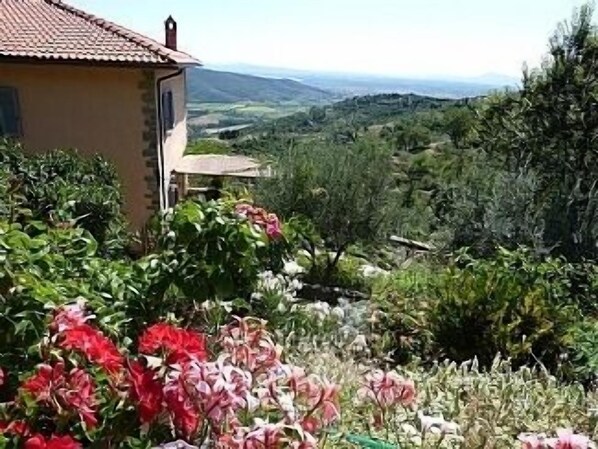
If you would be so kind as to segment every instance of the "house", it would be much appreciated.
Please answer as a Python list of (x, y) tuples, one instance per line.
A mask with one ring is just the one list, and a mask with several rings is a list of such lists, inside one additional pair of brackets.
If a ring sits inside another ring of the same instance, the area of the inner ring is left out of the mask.
[(114, 164), (121, 178), (125, 199), (125, 210), (133, 226), (139, 229), (156, 210), (168, 207), (172, 202), (170, 190), (171, 174), (184, 153), (187, 141), (186, 110), (186, 69), (200, 65), (199, 61), (177, 49), (177, 24), (170, 16), (165, 23), (165, 44), (159, 43), (125, 28), (77, 9), (59, 0), (0, 0), (0, 135), (11, 136), (20, 140), (28, 152), (41, 152), (56, 148), (73, 148), (85, 155), (100, 153)]

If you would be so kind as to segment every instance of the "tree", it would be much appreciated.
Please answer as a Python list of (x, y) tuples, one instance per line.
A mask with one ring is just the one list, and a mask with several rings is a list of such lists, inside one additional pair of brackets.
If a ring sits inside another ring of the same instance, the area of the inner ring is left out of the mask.
[(450, 138), (455, 148), (461, 148), (473, 129), (474, 123), (474, 113), (468, 107), (451, 107), (444, 112), (444, 123), (443, 130)]
[(482, 111), (479, 133), (482, 145), (511, 171), (534, 172), (540, 178), (533, 207), (543, 211), (545, 224), (543, 238), (547, 247), (554, 247), (558, 253), (573, 259), (598, 256), (598, 103), (598, 33), (591, 23), (593, 8), (586, 4), (575, 14), (572, 21), (561, 25), (550, 41), (550, 52), (541, 69), (532, 72), (524, 71), (522, 91), (518, 94), (509, 93), (490, 99)]
[[(328, 142), (308, 143), (292, 146), (280, 157), (275, 167), (275, 176), (262, 182), (257, 189), (257, 201), (284, 218), (303, 217), (311, 221), (322, 238), (326, 248), (334, 254), (328, 257), (327, 266), (330, 273), (335, 267), (341, 256), (350, 245), (362, 241), (372, 242), (382, 237), (392, 221), (393, 209), (390, 205), (393, 179), (391, 152), (389, 148), (373, 141), (361, 139), (352, 144), (342, 145)], [(310, 251), (315, 263), (315, 242), (311, 240)]]
[(396, 148), (409, 152), (426, 146), (431, 143), (431, 131), (416, 120), (403, 120), (392, 127), (385, 127), (381, 133), (381, 137), (385, 138)]

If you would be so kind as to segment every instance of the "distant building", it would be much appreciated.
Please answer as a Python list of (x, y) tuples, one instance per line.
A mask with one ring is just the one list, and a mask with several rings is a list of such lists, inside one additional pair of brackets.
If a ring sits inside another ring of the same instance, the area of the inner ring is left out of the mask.
[(177, 49), (177, 24), (170, 16), (165, 23), (165, 45), (117, 25), (89, 14), (57, 0), (0, 0), (0, 134), (14, 137), (23, 142), (27, 152), (39, 152), (57, 148), (74, 148), (83, 154), (102, 154), (114, 164), (122, 180), (128, 217), (135, 227), (140, 228), (156, 210), (169, 206), (169, 189), (171, 173), (183, 155), (187, 143), (185, 69), (200, 65), (199, 61)]

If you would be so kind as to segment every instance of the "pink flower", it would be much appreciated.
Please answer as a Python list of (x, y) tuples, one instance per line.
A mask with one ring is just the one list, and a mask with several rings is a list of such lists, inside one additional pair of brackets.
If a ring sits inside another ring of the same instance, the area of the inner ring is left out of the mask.
[(556, 440), (553, 447), (556, 449), (587, 449), (590, 445), (590, 440), (587, 436), (579, 434), (575, 434), (571, 429), (558, 429), (557, 432), (558, 437)]
[(255, 426), (244, 435), (242, 445), (242, 449), (280, 449), (285, 439), (284, 428), (279, 424), (273, 424), (261, 421), (259, 421)]
[(167, 409), (171, 416), (174, 425), (178, 433), (189, 439), (194, 435), (198, 428), (200, 420), (200, 417), (197, 409), (192, 401), (192, 399), (182, 378), (175, 378), (164, 387), (164, 397)]
[(87, 316), (85, 310), (84, 302), (80, 301), (74, 304), (63, 306), (56, 310), (53, 320), (50, 327), (54, 332), (60, 333), (70, 329), (84, 325), (89, 320), (93, 318), (93, 316)]
[(193, 362), (184, 366), (181, 371), (174, 371), (169, 376), (169, 380), (165, 388), (167, 394), (176, 395), (183, 398), (191, 404), (201, 416), (209, 420), (215, 429), (223, 429), (228, 425), (237, 421), (236, 413), (243, 409), (248, 409), (252, 399), (250, 394), (251, 382), (251, 375), (237, 367), (227, 365), (222, 360), (213, 363), (203, 362)]
[(405, 379), (392, 371), (388, 372), (384, 372), (379, 369), (365, 375), (365, 381), (363, 387), (357, 392), (360, 397), (369, 399), (382, 409), (386, 409), (398, 404), (405, 406), (412, 404), (415, 400), (415, 387), (413, 382)]
[(245, 368), (252, 373), (260, 372), (264, 372), (281, 366), (280, 358), (281, 354), (281, 348), (275, 344), (266, 329), (263, 321), (247, 318), (236, 318), (236, 322), (222, 329), (219, 341), (230, 357), (231, 363)]
[(546, 449), (550, 448), (557, 449), (586, 449), (591, 446), (591, 441), (587, 436), (573, 433), (572, 429), (559, 429), (557, 432), (557, 438), (546, 438), (544, 434), (522, 434), (517, 437), (522, 442), (522, 449)]
[(235, 209), (235, 212), (242, 217), (246, 218), (253, 224), (265, 231), (269, 239), (274, 240), (281, 238), (283, 235), (279, 219), (275, 214), (267, 213), (264, 209), (255, 207), (249, 204), (238, 204)]
[(5, 379), (5, 373), (1, 367), (0, 368), (0, 387), (4, 385)]
[(522, 444), (522, 449), (547, 449), (547, 441), (544, 434), (519, 434), (518, 439)]

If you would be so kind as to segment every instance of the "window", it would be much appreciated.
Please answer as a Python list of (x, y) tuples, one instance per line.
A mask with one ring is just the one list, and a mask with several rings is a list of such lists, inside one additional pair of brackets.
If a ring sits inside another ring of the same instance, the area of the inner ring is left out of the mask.
[(174, 128), (175, 120), (173, 99), (173, 95), (172, 91), (166, 91), (162, 93), (162, 100), (161, 98), (162, 106), (162, 124), (165, 131), (171, 130)]
[(18, 98), (16, 89), (9, 87), (0, 87), (0, 136), (21, 136), (21, 124)]

